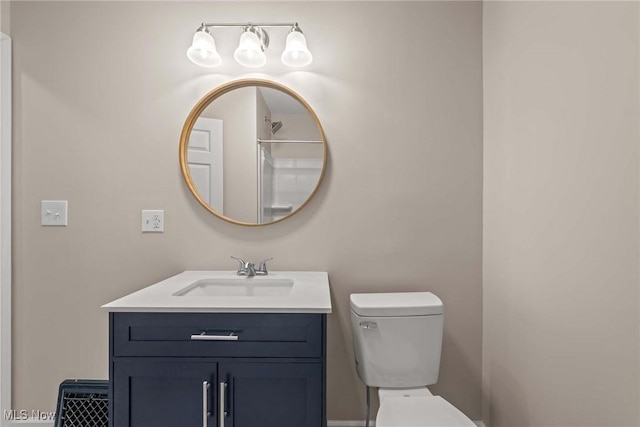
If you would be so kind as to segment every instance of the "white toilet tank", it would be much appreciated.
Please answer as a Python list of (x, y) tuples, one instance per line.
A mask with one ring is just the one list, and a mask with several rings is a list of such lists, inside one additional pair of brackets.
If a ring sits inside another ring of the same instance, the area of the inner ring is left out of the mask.
[(443, 334), (443, 305), (441, 299), (429, 292), (352, 294), (350, 298), (351, 304), (351, 314), (356, 364), (358, 373), (363, 382), (369, 386), (391, 388), (419, 387), (435, 384), (438, 380)]

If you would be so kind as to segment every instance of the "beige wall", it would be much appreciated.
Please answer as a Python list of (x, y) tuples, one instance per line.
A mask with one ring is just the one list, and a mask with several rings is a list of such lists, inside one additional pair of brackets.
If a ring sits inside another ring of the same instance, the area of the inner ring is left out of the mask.
[(12, 4), (8, 1), (0, 1), (0, 32), (10, 35), (10, 6)]
[[(328, 415), (330, 419), (363, 419), (364, 389), (354, 369), (347, 297), (353, 292), (429, 290), (442, 297), (447, 311), (440, 383), (432, 388), (474, 419), (481, 418), (481, 189), (482, 157), (481, 2), (289, 2), (26, 2), (12, 3), (11, 27), (14, 44), (14, 403), (17, 408), (54, 409), (58, 383), (66, 378), (107, 378), (107, 315), (99, 305), (187, 269), (234, 269), (231, 254), (255, 260), (264, 256), (275, 256), (271, 268), (329, 271), (334, 309), (328, 321)], [(271, 79), (290, 87), (307, 100), (319, 116), (328, 137), (330, 156), (326, 177), (314, 200), (293, 218), (271, 226), (247, 228), (226, 223), (207, 213), (191, 196), (181, 178), (178, 162), (179, 135), (188, 112), (205, 93), (228, 80), (253, 76)], [(305, 70), (293, 71), (279, 63), (278, 39), (283, 40), (287, 31), (272, 30), (268, 65), (259, 72), (250, 72), (230, 59), (239, 34), (229, 29), (215, 30), (216, 42), (225, 62), (216, 72), (196, 67), (184, 57), (193, 33), (201, 21), (285, 21), (295, 19), (302, 25), (315, 61)], [(69, 227), (45, 229), (38, 224), (41, 199), (69, 199)], [(141, 234), (140, 209), (165, 209), (165, 234)]]
[(605, 426), (610, 427), (635, 427), (639, 425), (638, 283), (639, 156), (639, 15), (637, 2), (484, 2), (484, 331), (483, 338), (484, 418), (493, 427)]

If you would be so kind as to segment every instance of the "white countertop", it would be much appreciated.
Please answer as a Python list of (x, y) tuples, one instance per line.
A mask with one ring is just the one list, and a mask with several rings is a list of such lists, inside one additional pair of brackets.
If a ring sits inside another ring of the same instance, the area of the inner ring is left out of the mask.
[[(331, 305), (328, 272), (293, 272), (279, 271), (271, 272), (266, 276), (238, 277), (235, 271), (186, 271), (104, 305), (101, 307), (111, 312), (224, 312), (249, 313), (330, 313), (332, 309)], [(279, 296), (218, 296), (186, 295), (173, 295), (199, 281), (208, 279), (227, 279), (235, 281), (251, 281), (259, 286), (261, 280), (293, 279), (293, 286), (287, 295)]]

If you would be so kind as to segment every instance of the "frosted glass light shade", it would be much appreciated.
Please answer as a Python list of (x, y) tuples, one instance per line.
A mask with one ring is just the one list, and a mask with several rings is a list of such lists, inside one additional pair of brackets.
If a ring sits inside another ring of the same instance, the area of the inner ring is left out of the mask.
[(235, 60), (240, 64), (247, 67), (255, 68), (263, 66), (266, 62), (266, 56), (262, 49), (262, 44), (257, 35), (249, 31), (244, 31), (241, 36), (238, 48), (235, 50), (234, 55)]
[(210, 68), (216, 67), (220, 65), (222, 61), (220, 56), (216, 49), (215, 43), (213, 37), (207, 31), (199, 30), (194, 35), (192, 44), (187, 51), (187, 57), (194, 63), (200, 66)]
[(287, 35), (285, 48), (281, 56), (281, 61), (286, 65), (293, 67), (300, 67), (305, 66), (311, 63), (313, 58), (311, 53), (307, 47), (305, 36), (300, 31), (292, 31)]

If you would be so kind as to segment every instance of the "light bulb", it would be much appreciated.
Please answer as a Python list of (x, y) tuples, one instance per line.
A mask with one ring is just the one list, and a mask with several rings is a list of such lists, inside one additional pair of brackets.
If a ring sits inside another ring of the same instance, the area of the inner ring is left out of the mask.
[(305, 36), (302, 33), (297, 26), (287, 35), (285, 48), (281, 56), (281, 61), (286, 65), (293, 67), (300, 67), (305, 66), (311, 63), (313, 58), (311, 53), (307, 47)]
[(242, 33), (238, 47), (234, 53), (235, 60), (240, 64), (247, 67), (255, 68), (263, 66), (266, 62), (266, 56), (263, 51), (262, 43), (256, 34), (249, 30), (247, 30)]
[(216, 49), (215, 43), (213, 38), (205, 26), (201, 26), (196, 32), (193, 37), (192, 45), (187, 49), (187, 57), (194, 63), (200, 66), (210, 68), (219, 66), (222, 62), (221, 58)]

